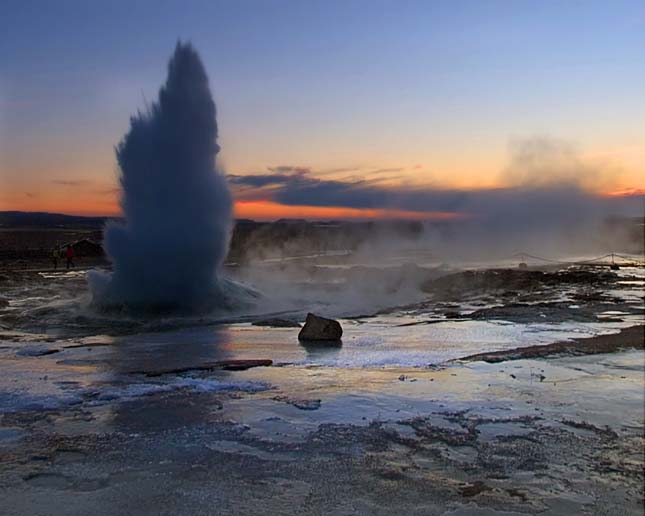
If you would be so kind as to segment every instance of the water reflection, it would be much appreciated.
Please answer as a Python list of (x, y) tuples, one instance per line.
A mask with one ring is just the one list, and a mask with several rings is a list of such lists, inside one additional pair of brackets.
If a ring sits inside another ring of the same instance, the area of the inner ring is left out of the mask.
[[(188, 331), (130, 336), (117, 339), (107, 360), (111, 374), (109, 382), (113, 385), (122, 385), (127, 391), (141, 395), (123, 399), (111, 404), (108, 425), (114, 430), (126, 433), (153, 432), (202, 423), (212, 420), (216, 412), (221, 409), (221, 392), (208, 392), (207, 387), (231, 381), (231, 373), (220, 370), (203, 370), (210, 364), (231, 359), (233, 355), (230, 345), (230, 336), (226, 328), (220, 327), (207, 331)], [(192, 385), (199, 388), (189, 396), (184, 395), (181, 391)]]
[(133, 335), (116, 338), (108, 361), (115, 374), (138, 372), (147, 373), (157, 371), (196, 367), (207, 363), (225, 360), (233, 357), (230, 335), (225, 327), (217, 327), (206, 330), (198, 329), (168, 332)]
[(307, 361), (314, 363), (323, 362), (327, 362), (327, 363), (335, 361), (339, 356), (343, 346), (342, 340), (334, 341), (304, 341), (300, 340), (299, 344), (306, 352)]

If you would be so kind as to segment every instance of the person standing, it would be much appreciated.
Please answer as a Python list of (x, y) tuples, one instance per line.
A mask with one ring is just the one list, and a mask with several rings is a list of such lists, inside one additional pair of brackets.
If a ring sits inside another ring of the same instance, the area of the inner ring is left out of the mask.
[(58, 263), (58, 261), (60, 257), (60, 252), (58, 246), (56, 246), (53, 250), (51, 255), (54, 269), (57, 269)]
[(69, 269), (74, 266), (74, 262), (73, 262), (75, 255), (74, 248), (70, 245), (68, 245), (66, 251), (66, 260), (67, 258), (66, 264), (66, 268)]

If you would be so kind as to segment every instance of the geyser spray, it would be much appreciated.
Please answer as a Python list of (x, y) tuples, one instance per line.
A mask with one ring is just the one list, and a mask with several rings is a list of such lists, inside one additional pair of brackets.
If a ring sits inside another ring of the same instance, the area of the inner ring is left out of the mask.
[(129, 130), (116, 148), (122, 191), (121, 205), (125, 218), (124, 224), (110, 223), (104, 231), (104, 245), (113, 265), (113, 272), (109, 274), (94, 271), (89, 277), (94, 304), (103, 307), (120, 307), (150, 311), (184, 309), (192, 311), (226, 304), (224, 289), (218, 273), (228, 250), (232, 218), (232, 199), (223, 173), (218, 169), (216, 158), (218, 154), (216, 112), (204, 66), (193, 46), (179, 42), (169, 63), (167, 80), (160, 90), (157, 101), (131, 118)]

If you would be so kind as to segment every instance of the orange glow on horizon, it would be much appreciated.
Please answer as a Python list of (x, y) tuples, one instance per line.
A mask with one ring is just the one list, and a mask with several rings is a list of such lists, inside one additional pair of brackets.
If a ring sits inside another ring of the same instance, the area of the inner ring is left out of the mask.
[[(234, 207), (234, 217), (261, 220), (275, 220), (284, 218), (318, 220), (345, 219), (371, 219), (446, 220), (466, 217), (467, 214), (455, 212), (416, 211), (384, 208), (370, 209), (298, 205), (286, 205), (268, 200), (256, 200), (252, 201), (236, 201)], [(58, 193), (53, 195), (28, 197), (0, 196), (0, 211), (23, 211), (61, 213), (82, 216), (121, 216), (121, 211), (116, 196), (107, 196), (84, 195), (79, 191), (75, 191), (73, 196)], [(629, 188), (621, 190), (599, 193), (598, 195), (609, 197), (627, 197), (645, 195), (645, 188)]]
[(414, 220), (441, 219), (448, 219), (461, 218), (462, 214), (450, 212), (423, 212), (393, 209), (361, 209), (341, 207), (295, 206), (285, 205), (270, 201), (237, 201), (234, 210), (236, 218), (246, 218), (260, 220), (273, 220), (283, 218), (300, 219), (385, 219), (390, 218)]
[[(317, 220), (318, 219), (370, 219), (445, 220), (463, 217), (463, 214), (448, 212), (423, 212), (393, 209), (363, 209), (339, 207), (301, 206), (285, 205), (270, 201), (236, 201), (234, 207), (234, 217), (258, 220), (275, 220), (284, 218)], [(14, 203), (2, 203), (0, 207), (1, 211), (23, 211), (61, 213), (82, 216), (121, 216), (121, 212), (117, 203), (113, 201), (97, 202), (88, 198), (87, 202), (77, 201), (73, 204), (55, 201), (45, 202), (30, 199), (26, 202)]]
[(605, 196), (610, 197), (625, 197), (645, 195), (645, 188), (628, 188), (628, 189), (606, 193)]

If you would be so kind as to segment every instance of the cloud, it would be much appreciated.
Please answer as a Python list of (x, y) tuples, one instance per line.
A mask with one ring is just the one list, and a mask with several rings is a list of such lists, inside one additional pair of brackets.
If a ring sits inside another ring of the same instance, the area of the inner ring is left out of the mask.
[(289, 174), (302, 175), (309, 174), (313, 171), (308, 167), (297, 166), (283, 165), (273, 167), (268, 167), (268, 171), (278, 174)]
[(121, 192), (121, 188), (117, 187), (108, 187), (106, 188), (102, 188), (95, 190), (96, 193), (100, 195), (110, 196), (114, 196), (120, 194)]
[(381, 186), (378, 180), (361, 179), (346, 181), (321, 179), (313, 176), (309, 173), (301, 173), (289, 174), (279, 173), (275, 174), (237, 175), (229, 176), (229, 182), (234, 188), (248, 193), (248, 188), (259, 188), (258, 194), (265, 193), (271, 200), (288, 205), (301, 205), (327, 207), (342, 207), (363, 209), (393, 208), (414, 211), (437, 211), (429, 205), (434, 204), (449, 208), (456, 207), (465, 194), (459, 191), (440, 191), (423, 188), (400, 187), (396, 188)]
[(383, 168), (372, 170), (371, 169), (370, 174), (374, 174), (393, 173), (401, 172), (407, 169), (404, 168), (406, 167), (397, 167), (395, 168)]
[(398, 210), (423, 213), (453, 213), (459, 215), (459, 236), (452, 241), (459, 242), (463, 250), (469, 246), (497, 248), (522, 245), (537, 251), (540, 246), (568, 246), (573, 241), (592, 240), (600, 223), (609, 215), (641, 216), (644, 196), (614, 197), (598, 193), (598, 186), (609, 178), (612, 172), (601, 164), (583, 160), (569, 144), (556, 140), (542, 138), (513, 142), (508, 164), (499, 174), (504, 186), (499, 188), (474, 190), (438, 189), (428, 185), (419, 186), (383, 184), (378, 178), (357, 178), (346, 180), (320, 178), (305, 167), (277, 167), (267, 173), (229, 178), (237, 199), (270, 200), (284, 205), (368, 209)]
[(260, 174), (256, 175), (229, 175), (227, 176), (229, 184), (233, 185), (254, 187), (259, 188), (272, 185), (276, 185), (288, 183), (292, 180), (292, 177), (288, 175), (278, 174)]
[[(438, 189), (431, 186), (383, 185), (378, 178), (356, 178), (345, 180), (319, 178), (309, 167), (284, 166), (268, 168), (269, 173), (228, 176), (235, 192), (250, 198), (271, 200), (285, 205), (353, 208), (358, 209), (393, 209), (422, 212), (458, 212), (483, 219), (493, 220), (505, 217), (514, 219), (563, 217), (574, 218), (584, 214), (592, 215), (594, 210), (616, 208), (619, 212), (624, 201), (610, 200), (596, 192), (599, 182), (603, 182), (611, 174), (602, 165), (582, 160), (571, 145), (561, 141), (547, 138), (536, 138), (512, 143), (509, 162), (499, 176), (505, 186), (494, 189), (470, 190)], [(400, 171), (402, 168), (377, 169), (375, 173)]]
[(56, 179), (51, 181), (53, 182), (51, 183), (63, 186), (74, 187), (84, 186), (90, 183), (90, 181), (86, 180), (72, 180), (60, 179)]
[(327, 169), (317, 170), (315, 172), (317, 176), (332, 175), (341, 173), (361, 171), (361, 167), (353, 166), (349, 166), (347, 167), (340, 167)]

